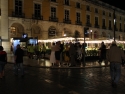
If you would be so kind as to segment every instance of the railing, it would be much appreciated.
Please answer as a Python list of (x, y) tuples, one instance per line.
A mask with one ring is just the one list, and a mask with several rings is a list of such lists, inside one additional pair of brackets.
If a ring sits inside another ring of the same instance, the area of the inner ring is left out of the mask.
[(97, 24), (95, 24), (95, 28), (99, 28), (100, 26)]
[(75, 24), (78, 25), (82, 25), (82, 22), (80, 21), (76, 21)]
[(33, 14), (32, 17), (32, 19), (43, 20), (43, 16), (41, 15), (37, 15)]
[(92, 26), (91, 23), (86, 23), (86, 26), (91, 27)]
[(102, 26), (102, 29), (106, 29), (106, 26)]
[(71, 24), (71, 20), (67, 19), (63, 19), (63, 22), (69, 24)]
[(58, 22), (58, 18), (56, 17), (49, 17), (49, 21)]
[(12, 17), (14, 17), (25, 18), (25, 14), (23, 13), (16, 12), (12, 12)]

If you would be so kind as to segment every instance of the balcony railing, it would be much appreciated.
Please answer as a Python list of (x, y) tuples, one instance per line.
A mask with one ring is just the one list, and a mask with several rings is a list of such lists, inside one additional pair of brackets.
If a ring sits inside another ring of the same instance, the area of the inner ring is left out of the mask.
[(32, 19), (43, 20), (43, 16), (41, 15), (37, 15), (33, 14), (32, 17)]
[(95, 24), (95, 28), (99, 28), (101, 27), (97, 24)]
[(12, 12), (12, 17), (14, 17), (25, 18), (25, 14), (23, 13), (16, 12)]
[(107, 29), (112, 30), (112, 28), (110, 27)]
[(120, 32), (122, 32), (122, 29), (119, 29)]
[(63, 19), (63, 22), (69, 24), (71, 24), (71, 20), (67, 19)]
[(49, 17), (49, 21), (58, 22), (58, 18), (56, 17)]
[(87, 21), (86, 26), (91, 27), (92, 26), (90, 22), (88, 22)]
[(102, 26), (102, 29), (106, 29), (106, 26)]
[(80, 21), (76, 21), (75, 24), (78, 25), (82, 25), (82, 22)]

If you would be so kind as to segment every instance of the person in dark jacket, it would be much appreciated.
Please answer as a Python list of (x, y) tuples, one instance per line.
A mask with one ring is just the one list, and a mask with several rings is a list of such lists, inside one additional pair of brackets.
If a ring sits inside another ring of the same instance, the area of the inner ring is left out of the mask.
[(4, 76), (4, 69), (5, 65), (7, 62), (7, 54), (4, 50), (3, 52), (3, 48), (4, 47), (0, 46), (0, 78), (3, 78)]
[(118, 83), (120, 79), (121, 73), (121, 65), (122, 59), (125, 60), (125, 55), (122, 49), (121, 49), (117, 46), (115, 41), (113, 41), (111, 46), (106, 55), (106, 59), (110, 62), (110, 72), (112, 83), (112, 87), (116, 88)]
[(17, 77), (18, 73), (18, 68), (22, 69), (21, 70), (21, 73), (23, 77), (24, 75), (23, 62), (24, 51), (22, 50), (19, 44), (18, 43), (17, 48), (15, 52), (15, 74)]
[(103, 60), (106, 64), (106, 46), (103, 41), (101, 44), (101, 47), (99, 49), (100, 53), (99, 57), (99, 61), (98, 61), (100, 65), (101, 65), (101, 64)]

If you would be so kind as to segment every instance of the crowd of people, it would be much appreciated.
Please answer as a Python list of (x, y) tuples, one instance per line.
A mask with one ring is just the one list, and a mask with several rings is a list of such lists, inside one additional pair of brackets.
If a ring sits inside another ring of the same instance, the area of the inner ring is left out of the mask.
[[(50, 62), (52, 63), (52, 66), (59, 66), (65, 63), (65, 65), (72, 67), (72, 66), (76, 66), (78, 64), (82, 64), (80, 63), (84, 64), (84, 47), (83, 43), (82, 45), (79, 43), (75, 43), (75, 44), (71, 42), (70, 43), (66, 43), (64, 46), (64, 43), (62, 43), (59, 41), (55, 43), (54, 42), (51, 48)], [(64, 63), (62, 62), (65, 61)]]
[[(52, 64), (52, 66), (59, 66), (64, 63), (61, 61), (65, 60), (67, 65), (72, 67), (73, 66), (77, 66), (75, 65), (80, 64), (82, 63), (84, 67), (85, 65), (84, 59), (85, 51), (85, 46), (84, 44), (76, 43), (75, 44), (71, 42), (64, 45), (64, 44), (59, 41), (55, 43), (51, 46), (51, 50), (50, 61)], [(110, 62), (110, 73), (112, 85), (113, 88), (116, 88), (118, 83), (120, 79), (121, 73), (121, 65), (124, 60), (125, 62), (125, 54), (123, 50), (118, 46), (117, 45), (115, 41), (113, 41), (109, 49), (107, 51), (104, 42), (101, 43), (101, 47), (99, 49), (99, 65), (102, 61), (106, 62)], [(21, 73), (22, 77), (24, 76), (23, 61), (24, 52), (23, 49), (22, 50), (19, 44), (18, 44), (14, 54), (14, 67), (15, 65), (14, 72), (14, 73), (17, 77), (18, 73), (18, 68), (22, 69), (21, 70)], [(3, 47), (1, 45), (0, 47), (0, 79), (4, 78), (5, 75), (4, 72), (5, 65), (7, 64), (7, 54)], [(41, 50), (39, 46), (40, 45), (36, 45), (34, 49), (33, 45), (28, 45), (27, 50), (28, 48), (28, 56), (33, 59), (33, 56), (34, 50), (37, 55), (37, 60), (39, 57), (39, 53), (40, 55)], [(45, 49), (44, 45), (45, 46), (43, 43), (43, 50), (42, 50), (45, 56), (46, 47)]]

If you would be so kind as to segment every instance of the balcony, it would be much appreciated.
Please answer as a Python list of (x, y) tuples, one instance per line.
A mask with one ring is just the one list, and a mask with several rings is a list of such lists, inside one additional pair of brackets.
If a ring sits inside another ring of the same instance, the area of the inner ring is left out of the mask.
[(107, 29), (112, 30), (112, 28), (110, 27)]
[(75, 24), (78, 25), (82, 25), (82, 22), (80, 21), (76, 21)]
[(90, 22), (88, 22), (87, 21), (86, 26), (91, 27), (92, 26)]
[(71, 20), (67, 19), (63, 19), (63, 22), (69, 24), (71, 24)]
[(25, 14), (23, 13), (16, 12), (12, 12), (12, 17), (14, 17), (25, 18)]
[(101, 27), (97, 24), (95, 24), (95, 28), (99, 28)]
[(51, 2), (56, 2), (54, 3), (58, 2), (55, 0), (51, 0)]
[(102, 26), (102, 29), (106, 29), (106, 26)]
[(49, 17), (49, 21), (58, 22), (58, 18), (56, 17)]
[(122, 32), (122, 29), (119, 29), (120, 32)]
[(43, 20), (43, 16), (39, 15), (37, 15), (33, 14), (32, 17), (32, 19)]

